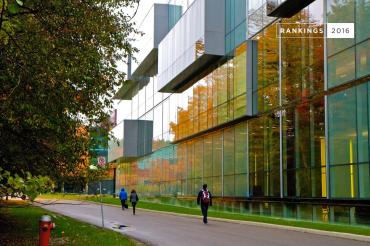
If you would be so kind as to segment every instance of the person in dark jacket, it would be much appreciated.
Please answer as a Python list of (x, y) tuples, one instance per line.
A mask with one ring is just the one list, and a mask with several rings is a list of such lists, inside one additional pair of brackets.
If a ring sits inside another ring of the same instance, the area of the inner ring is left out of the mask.
[(203, 217), (203, 221), (205, 225), (206, 224), (208, 223), (207, 217), (207, 214), (209, 206), (212, 206), (212, 197), (211, 193), (207, 188), (207, 184), (204, 184), (203, 187), (204, 188), (200, 190), (197, 197), (197, 204), (200, 205)]
[(119, 198), (121, 202), (122, 208), (123, 211), (125, 208), (129, 208), (128, 207), (126, 204), (127, 197), (127, 193), (124, 188), (122, 188), (119, 194)]
[(133, 208), (133, 213), (135, 216), (135, 209), (136, 205), (139, 200), (138, 196), (135, 190), (133, 189), (130, 194), (129, 198)]

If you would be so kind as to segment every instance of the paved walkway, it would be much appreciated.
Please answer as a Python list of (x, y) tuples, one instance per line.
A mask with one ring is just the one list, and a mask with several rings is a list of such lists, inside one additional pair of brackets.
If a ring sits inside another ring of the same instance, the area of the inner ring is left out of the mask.
[[(201, 219), (197, 218), (153, 212), (138, 209), (136, 215), (132, 215), (132, 209), (122, 211), (119, 207), (109, 206), (104, 206), (105, 226), (111, 228), (117, 227), (120, 225), (128, 226), (121, 229), (115, 229), (122, 233), (137, 239), (150, 245), (173, 246), (190, 246), (204, 245), (219, 246), (231, 245), (260, 246), (321, 246), (370, 246), (370, 242), (359, 241), (289, 230), (252, 225), (226, 222), (209, 219), (209, 224), (205, 225), (202, 223)], [(100, 226), (101, 222), (100, 205), (86, 202), (70, 201), (59, 200), (52, 205), (43, 206), (43, 208), (96, 225)]]

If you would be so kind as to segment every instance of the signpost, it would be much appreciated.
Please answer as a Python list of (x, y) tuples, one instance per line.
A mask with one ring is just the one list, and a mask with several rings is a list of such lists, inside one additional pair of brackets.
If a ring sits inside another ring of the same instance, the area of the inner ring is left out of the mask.
[[(100, 196), (101, 214), (102, 222), (102, 226), (104, 229), (104, 217), (103, 210), (102, 195), (102, 185), (101, 180), (99, 180), (99, 184)], [(98, 170), (98, 167), (94, 165), (90, 165), (89, 168), (91, 170)], [(105, 157), (104, 159), (104, 166), (105, 164)], [(98, 164), (99, 166), (99, 162), (98, 160)]]

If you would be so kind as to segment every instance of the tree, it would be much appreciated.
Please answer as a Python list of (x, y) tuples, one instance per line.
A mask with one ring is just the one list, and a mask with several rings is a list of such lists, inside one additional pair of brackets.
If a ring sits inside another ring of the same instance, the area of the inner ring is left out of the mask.
[(80, 162), (81, 156), (85, 155), (91, 144), (90, 138), (78, 133), (78, 129), (99, 126), (109, 117), (106, 109), (111, 107), (113, 91), (124, 79), (125, 73), (118, 71), (117, 62), (136, 50), (129, 45), (131, 35), (136, 32), (131, 21), (132, 17), (125, 12), (129, 8), (136, 8), (139, 0), (89, 0), (85, 1), (73, 0), (60, 1), (56, 0), (45, 1), (41, 0), (0, 0), (0, 160), (0, 164), (3, 168), (12, 172), (29, 171), (34, 174), (42, 174), (57, 176), (58, 167), (62, 166), (71, 172)]

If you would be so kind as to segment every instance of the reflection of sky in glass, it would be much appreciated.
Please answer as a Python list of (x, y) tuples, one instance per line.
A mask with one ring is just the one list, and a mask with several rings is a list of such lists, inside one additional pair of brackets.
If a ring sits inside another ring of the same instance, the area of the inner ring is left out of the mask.
[(249, 7), (248, 5), (249, 12), (250, 14), (262, 6), (265, 2), (265, 0), (250, 0), (252, 1), (248, 1), (249, 3)]
[(117, 109), (117, 123), (119, 123), (125, 119), (131, 119), (131, 101), (129, 100), (122, 100), (118, 102), (116, 107)]
[[(162, 98), (166, 98), (163, 93), (157, 92), (157, 82), (155, 78), (152, 78), (146, 89), (144, 88), (138, 95), (134, 96), (132, 101), (121, 101), (117, 113), (118, 114), (117, 121), (118, 123), (125, 119), (129, 119), (133, 117), (133, 112), (135, 117), (142, 116), (142, 119), (152, 120), (154, 119), (156, 126), (154, 136), (163, 136), (165, 138), (173, 138), (173, 135), (167, 136), (169, 130), (170, 132), (169, 122), (173, 122), (175, 124), (179, 124), (178, 112), (185, 112), (189, 110), (189, 102), (194, 96), (194, 88), (201, 85), (206, 86), (206, 82), (202, 80), (186, 90), (180, 95), (171, 95), (169, 105), (166, 104), (164, 108), (153, 110), (153, 107), (162, 101)], [(148, 12), (152, 6), (151, 4), (159, 2), (173, 4), (178, 4), (184, 6), (184, 9), (194, 1), (178, 0), (165, 0), (163, 1), (146, 1), (142, 1), (136, 18), (139, 18), (141, 12), (142, 13), (141, 18), (147, 16)], [(309, 10), (310, 22), (322, 23), (323, 19), (323, 0), (317, 0), (305, 9)], [(258, 17), (254, 23), (260, 25), (256, 26), (258, 30), (269, 23), (264, 20), (266, 12), (258, 11), (253, 14), (253, 17), (256, 13)], [(262, 9), (261, 5), (265, 3), (265, 0), (257, 0), (253, 1), (249, 1), (249, 9), (257, 8)], [(159, 118), (161, 114), (165, 114), (165, 118)], [(205, 105), (200, 105), (200, 110), (202, 110)], [(146, 103), (143, 103), (143, 98), (146, 98)], [(253, 24), (250, 18), (250, 24)], [(251, 25), (249, 27), (251, 33)], [(170, 114), (168, 117), (168, 110)]]
[[(130, 16), (136, 15), (133, 17), (132, 22), (135, 23), (136, 28), (140, 28), (139, 27), (142, 23), (145, 17), (148, 13), (152, 7), (154, 3), (161, 3), (163, 4), (168, 3), (168, 0), (141, 0), (138, 8), (136, 14), (135, 14), (136, 8), (136, 4), (133, 8), (129, 8), (125, 9), (125, 12)], [(120, 72), (121, 71), (127, 72), (127, 67), (124, 63), (124, 61), (123, 61), (118, 64)], [(149, 30), (141, 30), (144, 32), (151, 31)]]
[[(145, 33), (144, 37), (138, 37), (136, 43), (133, 45), (142, 51), (134, 55), (139, 62), (148, 52), (147, 46), (148, 47), (154, 46), (151, 43), (153, 35), (153, 27), (149, 28), (150, 21), (145, 24), (145, 20), (152, 8), (154, 3), (165, 4), (172, 4), (182, 6), (182, 12), (184, 13), (187, 9), (195, 0), (141, 0), (136, 13), (132, 20), (135, 24), (136, 28)], [(119, 62), (119, 69), (125, 72), (127, 71), (126, 64), (123, 62)], [(131, 16), (135, 14), (136, 8), (135, 8), (128, 8), (125, 12)], [(132, 66), (132, 71), (134, 71), (138, 64), (132, 62), (133, 68)]]
[(323, 0), (315, 0), (310, 6), (309, 4), (310, 22), (320, 23), (323, 23), (323, 7), (324, 9), (323, 3), (324, 5)]
[[(108, 162), (112, 161), (122, 156), (123, 156), (123, 122), (122, 122), (116, 126), (116, 127), (112, 129), (111, 134), (117, 139), (113, 139), (109, 140), (108, 146)], [(119, 144), (117, 142), (118, 140)]]
[(162, 40), (158, 48), (158, 80), (162, 88), (165, 85), (197, 59), (196, 55), (196, 51), (202, 47), (202, 41), (204, 40), (205, 26), (205, 1), (195, 1), (182, 17), (179, 20), (176, 24)]
[(134, 72), (138, 66), (149, 53), (153, 47), (154, 43), (154, 7), (153, 4), (143, 19), (138, 25), (138, 30), (142, 32), (143, 32), (143, 36), (139, 35), (135, 35), (135, 39), (136, 39), (133, 45), (139, 50), (138, 52), (134, 54), (136, 61), (134, 59), (132, 62), (132, 72)]
[[(169, 1), (167, 0), (141, 0), (140, 3), (139, 7), (135, 16), (132, 20), (136, 23), (137, 27), (139, 26), (149, 11), (155, 2), (156, 3), (166, 3)], [(131, 9), (130, 11), (132, 11)]]

